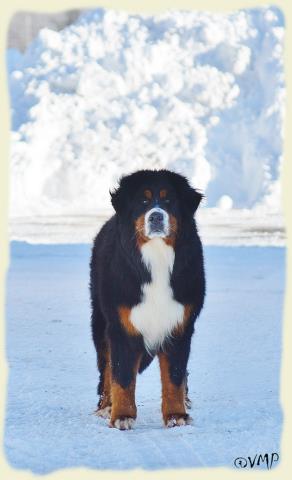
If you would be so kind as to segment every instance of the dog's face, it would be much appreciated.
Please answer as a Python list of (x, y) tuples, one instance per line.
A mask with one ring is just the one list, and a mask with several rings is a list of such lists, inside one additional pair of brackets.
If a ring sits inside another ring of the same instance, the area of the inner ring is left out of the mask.
[(150, 180), (143, 182), (137, 191), (133, 198), (131, 211), (131, 215), (134, 221), (135, 229), (137, 237), (140, 242), (157, 237), (168, 239), (172, 238), (176, 235), (179, 212), (179, 206), (177, 196), (171, 184), (164, 179), (157, 178), (156, 181)]
[(113, 207), (122, 221), (129, 222), (134, 228), (139, 246), (152, 238), (161, 237), (168, 243), (174, 244), (179, 230), (183, 226), (183, 222), (192, 220), (194, 214), (203, 196), (194, 189), (190, 187), (185, 177), (167, 170), (159, 170), (155, 171), (147, 170), (142, 170), (122, 178), (118, 189), (111, 193)]

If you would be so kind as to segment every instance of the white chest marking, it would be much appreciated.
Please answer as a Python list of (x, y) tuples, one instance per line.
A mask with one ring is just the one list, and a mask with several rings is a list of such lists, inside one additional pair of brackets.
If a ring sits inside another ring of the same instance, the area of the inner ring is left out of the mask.
[(145, 283), (142, 288), (142, 299), (141, 303), (132, 308), (130, 320), (136, 328), (143, 336), (145, 345), (148, 350), (154, 349), (160, 346), (173, 329), (183, 321), (184, 313), (184, 306), (174, 300), (172, 290), (170, 284), (170, 275), (172, 271), (174, 262), (174, 251), (172, 247), (168, 245), (160, 238), (157, 237), (150, 240), (142, 246), (141, 250), (143, 260), (150, 272), (152, 279), (151, 283)]

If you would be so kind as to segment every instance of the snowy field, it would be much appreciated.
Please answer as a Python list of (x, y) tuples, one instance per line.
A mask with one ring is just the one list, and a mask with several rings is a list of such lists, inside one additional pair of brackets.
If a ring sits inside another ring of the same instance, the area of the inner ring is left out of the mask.
[(282, 416), (279, 400), (279, 377), (281, 350), (282, 313), (284, 290), (285, 250), (279, 247), (205, 247), (208, 288), (206, 305), (197, 323), (189, 366), (189, 386), (193, 404), (192, 415), (195, 425), (171, 429), (163, 428), (160, 410), (160, 385), (158, 367), (155, 361), (139, 378), (137, 392), (138, 417), (135, 430), (124, 432), (108, 428), (105, 421), (92, 415), (96, 402), (96, 388), (97, 378), (94, 349), (90, 336), (88, 277), (90, 245), (32, 245), (22, 242), (12, 242), (10, 267), (7, 278), (7, 354), (9, 365), (9, 376), (5, 434), (5, 450), (8, 460), (14, 467), (44, 474), (64, 467), (83, 466), (99, 469), (111, 469), (222, 466), (233, 468), (234, 458), (241, 456), (279, 452)]

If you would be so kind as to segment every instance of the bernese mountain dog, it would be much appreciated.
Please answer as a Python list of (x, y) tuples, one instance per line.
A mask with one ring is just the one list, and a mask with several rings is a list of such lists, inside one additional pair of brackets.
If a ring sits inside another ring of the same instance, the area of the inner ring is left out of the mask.
[(136, 418), (135, 391), (136, 375), (144, 370), (157, 354), (159, 360), (162, 388), (162, 414), (164, 423), (167, 427), (180, 426), (190, 423), (191, 419), (185, 410), (188, 406), (187, 367), (194, 324), (203, 306), (205, 294), (205, 278), (202, 245), (198, 234), (194, 217), (203, 195), (190, 186), (186, 178), (169, 170), (142, 170), (121, 178), (118, 188), (110, 194), (115, 213), (103, 226), (95, 238), (90, 264), (90, 287), (92, 314), (91, 321), (92, 335), (97, 354), (97, 362), (100, 375), (98, 390), (99, 399), (96, 415), (110, 419), (109, 426), (124, 430), (131, 429)]

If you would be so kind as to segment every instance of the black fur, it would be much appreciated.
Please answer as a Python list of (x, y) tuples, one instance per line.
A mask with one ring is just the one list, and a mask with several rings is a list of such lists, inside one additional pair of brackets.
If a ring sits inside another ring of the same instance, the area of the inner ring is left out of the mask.
[[(123, 328), (120, 322), (117, 309), (121, 304), (130, 308), (141, 302), (141, 288), (144, 283), (151, 281), (151, 275), (144, 265), (136, 239), (134, 227), (135, 220), (158, 201), (160, 206), (176, 217), (178, 226), (175, 247), (175, 261), (170, 281), (174, 298), (183, 305), (193, 304), (193, 312), (183, 333), (174, 337), (162, 347), (169, 357), (170, 376), (173, 383), (179, 385), (186, 380), (187, 374), (186, 369), (189, 356), (191, 339), (194, 329), (194, 323), (202, 308), (205, 294), (205, 281), (202, 246), (197, 231), (194, 215), (202, 198), (202, 194), (191, 188), (185, 177), (167, 170), (150, 171), (143, 170), (122, 178), (118, 189), (111, 193), (112, 204), (116, 212), (103, 226), (94, 241), (90, 266), (90, 287), (92, 311), (92, 334), (97, 353), (100, 376), (99, 392), (101, 394), (105, 361), (104, 354), (106, 342), (110, 343), (112, 371), (113, 378), (124, 388), (129, 385), (133, 377), (133, 367), (138, 355), (142, 354), (139, 372), (143, 371), (151, 362), (156, 352), (151, 355), (145, 349), (142, 336), (129, 336)], [(142, 192), (148, 188), (155, 190), (167, 188), (170, 198), (170, 203), (164, 204), (162, 199), (153, 198), (146, 206), (142, 200)]]

